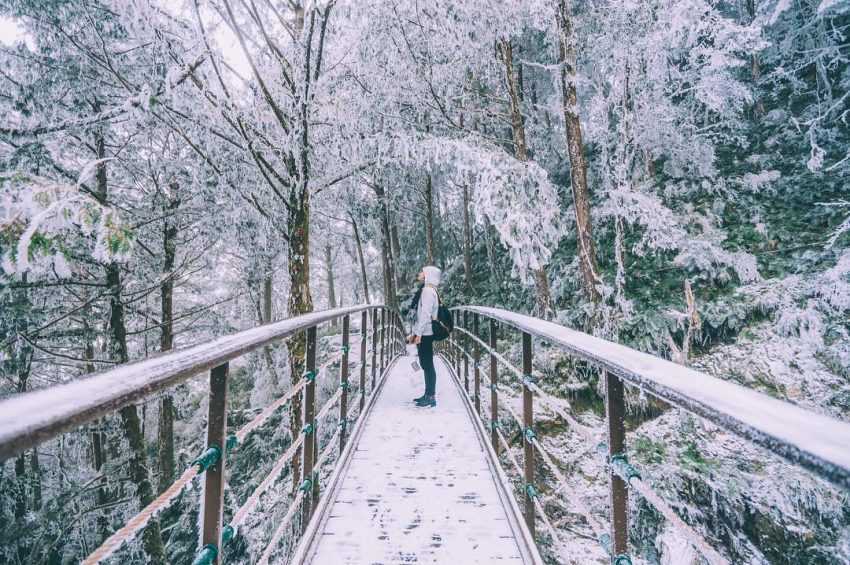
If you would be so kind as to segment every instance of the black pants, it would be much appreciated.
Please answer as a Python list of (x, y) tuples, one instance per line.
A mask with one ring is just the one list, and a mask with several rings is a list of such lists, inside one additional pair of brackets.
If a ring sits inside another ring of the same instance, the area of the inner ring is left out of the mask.
[(424, 372), (425, 386), (425, 396), (435, 396), (436, 374), (434, 363), (433, 342), (433, 336), (422, 336), (418, 349), (418, 357), (419, 363)]

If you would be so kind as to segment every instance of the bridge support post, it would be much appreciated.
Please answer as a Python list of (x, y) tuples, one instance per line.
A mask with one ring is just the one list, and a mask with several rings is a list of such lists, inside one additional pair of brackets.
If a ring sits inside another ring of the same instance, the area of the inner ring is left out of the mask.
[[(477, 415), (480, 415), (480, 362), (481, 348), (478, 341), (474, 341), (474, 406)], [(479, 316), (477, 313), (473, 315), (473, 333), (476, 338), (480, 339), (479, 332)]]
[[(456, 334), (455, 345), (456, 356), (455, 357), (455, 371), (459, 379), (461, 375), (461, 363), (462, 355), (461, 338), (458, 331), (458, 334)], [(459, 312), (455, 311), (453, 312), (454, 318), (454, 323), (455, 327), (459, 327), (460, 317)]]
[(339, 425), (341, 426), (340, 433), (340, 453), (342, 453), (346, 440), (348, 404), (349, 376), (349, 352), (350, 330), (350, 316), (346, 314), (343, 318), (342, 331), (342, 349), (343, 353), (341, 362), (340, 383), (342, 390), (340, 402), (340, 408)]
[[(467, 353), (470, 348), (471, 339), (464, 333), (462, 340), (464, 352), (463, 358), (464, 386), (467, 396), (469, 393), (469, 357)], [(469, 311), (463, 311), (463, 326), (466, 331), (470, 331), (469, 324)]]
[(498, 379), (498, 370), (497, 359), (495, 353), (497, 346), (497, 324), (494, 319), (490, 319), (489, 324), (489, 335), (490, 357), (489, 372), (491, 387), (491, 441), (495, 452), (498, 456), (500, 452), (499, 446), (498, 425), (499, 420), (498, 415), (498, 393), (497, 389)]
[(378, 322), (377, 324), (378, 316), (378, 312), (376, 308), (375, 310), (372, 310), (372, 323), (371, 327), (372, 331), (371, 360), (371, 388), (373, 391), (376, 383), (377, 359), (377, 350)]
[(386, 344), (386, 338), (387, 330), (386, 332), (387, 323), (386, 308), (382, 308), (380, 316), (381, 334), (380, 364), (380, 372), (383, 376), (386, 366), (385, 356)]
[[(533, 429), (533, 397), (531, 389), (524, 382), (523, 387), (523, 422), (525, 429), (523, 433), (524, 460), (525, 498), (524, 512), (527, 526), (533, 538), (535, 534), (535, 509), (533, 497), (534, 493), (534, 448), (531, 439), (531, 433)], [(522, 337), (522, 350), (523, 372), (525, 379), (530, 379), (532, 375), (532, 337), (529, 333), (523, 332)]]
[(626, 482), (616, 474), (610, 464), (614, 455), (621, 455), (625, 453), (625, 416), (624, 387), (622, 381), (615, 375), (603, 370), (606, 386), (606, 415), (608, 431), (610, 501), (611, 513), (611, 552), (612, 556), (628, 553), (628, 494)]
[(314, 464), (316, 459), (316, 441), (315, 400), (316, 358), (316, 326), (306, 329), (306, 346), (305, 375), (308, 380), (304, 389), (303, 408), (303, 420), (305, 437), (302, 446), (302, 483), (301, 487), (305, 492), (302, 510), (302, 533), (306, 528), (312, 515), (314, 507), (314, 498), (318, 490), (313, 488), (315, 484)]
[(366, 310), (361, 313), (360, 335), (361, 333), (360, 353), (360, 377), (359, 388), (360, 392), (359, 399), (359, 409), (362, 414), (365, 405), (366, 383), (367, 342), (368, 316)]
[(224, 487), (224, 473), (226, 442), (226, 422), (227, 400), (228, 363), (224, 363), (212, 369), (210, 373), (210, 394), (208, 412), (207, 448), (217, 447), (220, 451), (220, 456), (216, 464), (208, 469), (205, 474), (202, 536), (201, 540), (202, 546), (211, 545), (216, 548), (217, 553), (214, 564), (218, 565), (221, 561), (221, 539)]

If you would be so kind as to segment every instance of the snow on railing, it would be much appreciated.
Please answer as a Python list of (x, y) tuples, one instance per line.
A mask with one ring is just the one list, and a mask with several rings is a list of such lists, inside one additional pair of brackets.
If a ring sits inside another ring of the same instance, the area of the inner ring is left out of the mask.
[[(319, 470), (334, 450), (345, 446), (350, 415), (348, 405), (349, 391), (353, 389), (349, 380), (350, 320), (352, 314), (360, 314), (359, 384), (356, 388), (359, 398), (358, 420), (364, 413), (367, 385), (366, 374), (371, 365), (371, 396), (376, 391), (376, 372), (384, 376), (390, 362), (404, 351), (403, 333), (398, 313), (379, 305), (350, 307), (309, 314), (248, 330), (123, 366), (74, 382), (14, 397), (0, 402), (0, 461), (130, 404), (145, 400), (206, 370), (210, 370), (210, 395), (206, 449), (174, 483), (105, 541), (83, 561), (83, 565), (93, 565), (107, 558), (138, 534), (198, 476), (205, 475), (204, 499), (202, 503), (202, 543), (193, 563), (199, 565), (218, 562), (222, 547), (236, 535), (237, 528), (257, 506), (262, 496), (276, 481), (300, 449), (302, 465), (302, 486), (263, 553), (266, 560), (275, 550), (284, 529), (300, 508), (305, 526), (310, 519), (318, 496)], [(267, 406), (234, 434), (226, 436), (228, 362), (274, 342), (282, 341), (302, 332), (306, 334), (305, 374), (287, 393)], [(236, 512), (230, 524), (222, 526), (221, 517), (225, 488), (223, 467), (232, 452), (297, 395), (303, 395), (305, 425), (274, 465), (269, 474)], [(332, 355), (320, 366), (316, 366), (316, 326), (342, 318), (342, 344), (338, 353)], [(340, 386), (316, 413), (316, 377), (339, 364)], [(317, 426), (335, 405), (339, 405), (339, 423), (319, 456)], [(371, 313), (371, 331), (367, 333)]]
[[(540, 493), (534, 483), (534, 458), (537, 453), (559, 484), (552, 495), (568, 490), (566, 478), (534, 430), (533, 401), (535, 397), (579, 434), (590, 449), (604, 450), (609, 474), (611, 523), (608, 533), (579, 493), (571, 493), (570, 502), (586, 519), (595, 536), (610, 555), (613, 563), (624, 565), (632, 562), (628, 552), (628, 488), (638, 493), (661, 513), (712, 565), (729, 562), (689, 525), (677, 515), (669, 503), (656, 494), (626, 457), (623, 383), (635, 386), (673, 405), (700, 416), (845, 489), (850, 489), (850, 425), (803, 409), (752, 390), (623, 346), (546, 321), (500, 309), (474, 306), (454, 307), (456, 335), (442, 350), (480, 416), (481, 381), (489, 382), (491, 442), (497, 453), (501, 447), (524, 480), (523, 492), (526, 523), (533, 536), (537, 510), (545, 528), (558, 546), (562, 543), (560, 535), (545, 515)], [(532, 369), (532, 336), (564, 350), (602, 370), (605, 378), (607, 443), (600, 442), (602, 435), (578, 421), (567, 400), (551, 396), (536, 384)], [(499, 325), (518, 330), (522, 338), (522, 370), (497, 351)], [(521, 383), (523, 408), (521, 417), (508, 403), (499, 403), (499, 392), (515, 395), (498, 381), (500, 364)], [(501, 429), (499, 409), (507, 410), (522, 436), (524, 460), (521, 467)], [(489, 344), (478, 336), (481, 317), (489, 320)], [(480, 374), (482, 352), (489, 357), (489, 379)], [(470, 394), (470, 366), (473, 371), (473, 390)]]

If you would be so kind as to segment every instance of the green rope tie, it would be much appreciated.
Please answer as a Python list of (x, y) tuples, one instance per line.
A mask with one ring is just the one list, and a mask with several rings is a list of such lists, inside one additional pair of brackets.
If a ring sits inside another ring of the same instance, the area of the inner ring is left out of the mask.
[(237, 532), (235, 527), (228, 524), (222, 530), (222, 546), (226, 544), (234, 538)]
[(495, 383), (491, 383), (489, 388), (490, 388), (491, 391), (498, 392), (498, 388), (496, 384)]
[(302, 432), (306, 435), (310, 435), (314, 430), (313, 424), (309, 423), (302, 428)]
[(348, 345), (345, 345), (341, 346), (341, 351), (344, 353), (349, 353), (350, 349), (350, 346)]
[(525, 491), (529, 498), (533, 499), (535, 498), (539, 498), (539, 494), (535, 487), (531, 484), (527, 484), (525, 488)]
[(307, 381), (308, 382), (315, 382), (318, 372), (317, 370), (311, 370), (304, 373), (303, 376)]
[(348, 424), (349, 423), (347, 418), (343, 418), (339, 420), (338, 426), (341, 430), (345, 430), (347, 428)]
[(312, 487), (313, 483), (313, 479), (307, 478), (309, 479), (305, 479), (299, 487), (299, 490), (306, 493), (310, 491)]
[(497, 421), (491, 421), (490, 424), (491, 430), (501, 429), (501, 424)]
[(629, 555), (625, 554), (619, 554), (613, 558), (612, 563), (614, 565), (633, 565)]
[(216, 465), (221, 457), (221, 449), (218, 445), (212, 444), (207, 450), (194, 460), (192, 461), (191, 465), (197, 465), (199, 473), (203, 473), (210, 468)]
[(631, 483), (632, 479), (641, 480), (640, 472), (632, 465), (628, 461), (626, 454), (616, 454), (611, 457), (610, 465), (613, 472), (627, 483)]
[(526, 439), (530, 442), (532, 442), (535, 438), (536, 440), (536, 435), (532, 428), (530, 427), (529, 427), (525, 429), (524, 434)]
[(238, 437), (234, 434), (230, 434), (227, 438), (225, 445), (226, 452), (230, 452), (237, 447), (239, 442)]
[(524, 387), (529, 388), (531, 387), (529, 386), (535, 383), (535, 379), (532, 374), (527, 374), (523, 376), (522, 382)]
[(212, 565), (215, 561), (218, 555), (218, 548), (213, 544), (206, 544), (195, 557), (191, 565)]
[(346, 381), (342, 381), (340, 384), (340, 389), (344, 390), (345, 391), (350, 390), (351, 386), (349, 381), (347, 379)]

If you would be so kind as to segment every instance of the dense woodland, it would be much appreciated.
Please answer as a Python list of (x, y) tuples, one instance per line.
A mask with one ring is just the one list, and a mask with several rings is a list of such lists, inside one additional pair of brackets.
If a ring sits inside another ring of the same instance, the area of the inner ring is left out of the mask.
[[(445, 271), (443, 295), (450, 304), (486, 304), (534, 314), (683, 363), (834, 417), (850, 419), (850, 129), (849, 3), (842, 0), (316, 0), (0, 0), (1, 22), (19, 32), (0, 43), (0, 397), (24, 393), (231, 332), (318, 309), (373, 301), (406, 309), (422, 264), (435, 264)], [(202, 379), (0, 463), (0, 563), (76, 563), (178, 476), (202, 445), (206, 382)], [(735, 563), (850, 563), (850, 502), (847, 495), (698, 420), (635, 393), (630, 399), (629, 442), (645, 473), (683, 516)], [(233, 381), (233, 423), (240, 423), (300, 378), (305, 342), (299, 338), (247, 358)], [(197, 490), (189, 490), (113, 562), (191, 563), (197, 540)], [(643, 502), (633, 498), (635, 558), (644, 563), (701, 563), (696, 551)], [(553, 351), (541, 363), (546, 388), (569, 399), (583, 422), (599, 425), (602, 408), (598, 377)], [(232, 468), (233, 499), (244, 496), (263, 476), (290, 429), (301, 429), (298, 402), (289, 414), (250, 445), (251, 463)], [(582, 520), (554, 497), (547, 502), (588, 562), (606, 562), (605, 552), (582, 532)], [(607, 498), (599, 463), (573, 461), (567, 471), (604, 518)], [(226, 561), (246, 563), (271, 526), (258, 519), (252, 530), (241, 532)], [(553, 422), (548, 437), (555, 449), (574, 454), (579, 440)], [(551, 547), (546, 559), (569, 563), (561, 548)], [(293, 488), (287, 477), (278, 488), (284, 499)]]

